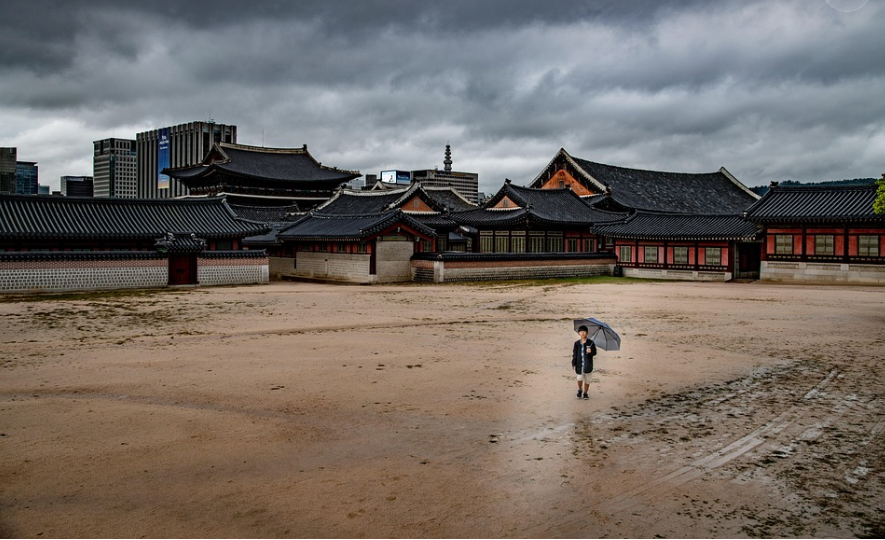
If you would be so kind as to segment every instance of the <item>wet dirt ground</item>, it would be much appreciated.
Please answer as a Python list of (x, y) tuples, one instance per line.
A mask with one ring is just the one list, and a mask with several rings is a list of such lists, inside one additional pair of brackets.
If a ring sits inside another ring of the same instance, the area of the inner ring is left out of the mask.
[[(592, 280), (585, 282), (558, 282), (350, 287), (301, 283), (43, 298), (6, 297), (0, 309), (0, 537), (883, 537), (884, 531), (885, 288), (748, 283), (718, 284)], [(569, 355), (575, 338), (570, 319), (588, 316), (608, 321), (624, 338), (621, 351), (599, 352), (589, 401), (575, 399)]]

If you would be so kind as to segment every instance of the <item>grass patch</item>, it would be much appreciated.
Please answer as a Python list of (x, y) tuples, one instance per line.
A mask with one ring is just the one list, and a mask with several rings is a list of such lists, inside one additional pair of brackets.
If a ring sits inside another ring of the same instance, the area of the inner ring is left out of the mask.
[[(673, 280), (621, 277), (602, 275), (600, 276), (556, 278), (509, 280), (458, 281), (460, 282), (436, 284), (450, 286), (466, 286), (475, 287), (479, 286), (508, 287), (522, 287), (568, 285), (595, 285), (608, 284), (627, 285), (639, 283), (662, 282), (669, 282)], [(428, 285), (423, 283), (412, 283), (409, 285)]]
[(59, 293), (31, 293), (15, 294), (15, 293), (0, 295), (0, 303), (52, 302), (57, 301), (92, 301), (151, 297), (169, 294), (190, 294), (198, 291), (191, 289), (121, 289), (117, 290), (90, 291)]

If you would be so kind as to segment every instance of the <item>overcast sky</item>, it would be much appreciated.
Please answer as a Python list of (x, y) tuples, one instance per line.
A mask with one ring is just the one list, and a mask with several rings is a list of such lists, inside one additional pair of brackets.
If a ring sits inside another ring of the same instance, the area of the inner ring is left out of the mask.
[(792, 178), (803, 182), (879, 176), (885, 171), (885, 0), (559, 1), (387, 1), (353, 0), (139, 2), (4, 0), (0, 29), (0, 146), (18, 146), (19, 161), (38, 161), (41, 183), (58, 190), (60, 175), (92, 175), (92, 141), (108, 137), (133, 138), (138, 131), (206, 119), (237, 125), (239, 143), (277, 147), (307, 146), (314, 157), (327, 165), (374, 174), (383, 169), (442, 168), (446, 143), (452, 144), (453, 169), (480, 173), (480, 191), (495, 193), (507, 177), (520, 185), (530, 182), (561, 148), (580, 158), (618, 166), (684, 172), (710, 172), (723, 166), (749, 187)]

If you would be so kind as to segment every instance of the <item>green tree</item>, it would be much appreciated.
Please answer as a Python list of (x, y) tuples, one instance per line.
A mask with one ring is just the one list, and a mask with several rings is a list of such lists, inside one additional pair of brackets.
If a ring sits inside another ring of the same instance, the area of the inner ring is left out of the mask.
[(877, 182), (877, 196), (873, 208), (875, 213), (881, 214), (885, 214), (885, 173), (883, 173), (881, 178)]

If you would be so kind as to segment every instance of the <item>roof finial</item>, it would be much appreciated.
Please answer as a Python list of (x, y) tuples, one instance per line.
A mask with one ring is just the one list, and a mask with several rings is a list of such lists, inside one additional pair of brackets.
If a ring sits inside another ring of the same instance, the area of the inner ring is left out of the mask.
[(452, 169), (452, 165), (450, 145), (447, 143), (445, 152), (444, 169), (445, 171), (450, 172)]

